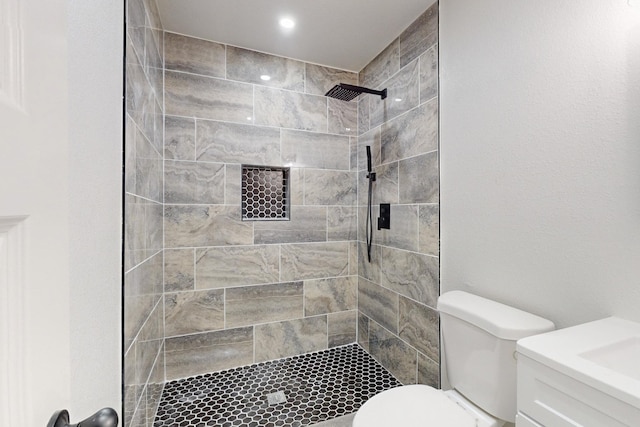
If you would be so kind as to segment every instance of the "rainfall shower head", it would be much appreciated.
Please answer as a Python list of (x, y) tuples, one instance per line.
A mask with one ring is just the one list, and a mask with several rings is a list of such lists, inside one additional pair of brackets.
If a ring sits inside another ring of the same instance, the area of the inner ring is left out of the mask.
[(386, 88), (380, 91), (367, 88), (363, 87), (340, 83), (335, 86), (324, 95), (326, 96), (334, 98), (345, 101), (350, 101), (352, 100), (362, 93), (367, 93), (381, 96), (381, 99), (385, 99), (387, 96), (387, 90)]

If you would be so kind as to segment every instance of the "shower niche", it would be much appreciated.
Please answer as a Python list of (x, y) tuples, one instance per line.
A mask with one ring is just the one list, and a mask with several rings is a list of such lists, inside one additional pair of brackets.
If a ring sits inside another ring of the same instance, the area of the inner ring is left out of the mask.
[(285, 221), (290, 219), (289, 193), (290, 179), (290, 168), (249, 165), (242, 165), (241, 200), (242, 220)]

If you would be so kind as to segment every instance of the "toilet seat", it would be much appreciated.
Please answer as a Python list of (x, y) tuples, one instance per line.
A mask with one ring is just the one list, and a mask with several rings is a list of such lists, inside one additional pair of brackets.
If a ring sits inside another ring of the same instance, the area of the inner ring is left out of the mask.
[(476, 427), (476, 421), (473, 416), (455, 403), (442, 391), (424, 385), (407, 385), (388, 390), (378, 394), (367, 401), (357, 412), (351, 427), (387, 427), (392, 426), (415, 427)]

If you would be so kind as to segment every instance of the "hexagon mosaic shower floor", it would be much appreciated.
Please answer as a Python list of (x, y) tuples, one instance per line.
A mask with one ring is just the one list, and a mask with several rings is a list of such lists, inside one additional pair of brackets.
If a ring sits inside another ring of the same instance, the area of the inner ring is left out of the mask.
[(242, 427), (297, 427), (308, 426), (354, 412), (368, 399), (381, 391), (401, 385), (391, 374), (355, 343), (319, 352), (227, 370), (169, 382), (165, 386), (153, 427), (186, 426), (201, 427), (205, 426)]

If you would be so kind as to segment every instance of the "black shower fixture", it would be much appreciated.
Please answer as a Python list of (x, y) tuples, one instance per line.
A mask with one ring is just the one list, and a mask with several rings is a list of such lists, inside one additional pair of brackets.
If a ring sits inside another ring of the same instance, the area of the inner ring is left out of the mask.
[(387, 89), (380, 90), (375, 90), (359, 86), (349, 85), (350, 84), (339, 83), (327, 92), (325, 95), (326, 96), (334, 98), (345, 101), (351, 101), (359, 95), (363, 93), (367, 93), (381, 96), (381, 99), (385, 99), (387, 96)]

